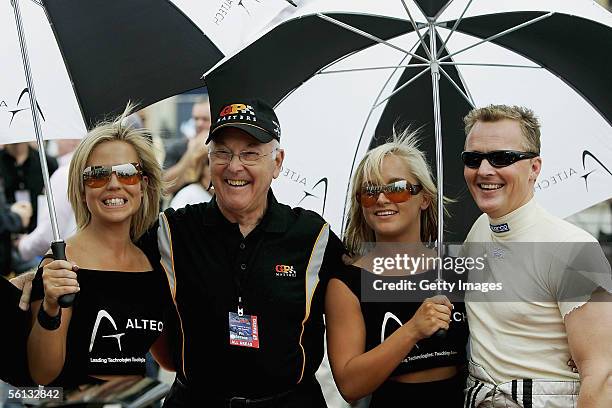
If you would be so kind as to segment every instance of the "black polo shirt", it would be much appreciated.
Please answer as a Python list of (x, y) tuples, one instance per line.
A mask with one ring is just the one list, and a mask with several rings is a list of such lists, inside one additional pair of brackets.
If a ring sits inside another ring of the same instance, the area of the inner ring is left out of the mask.
[[(278, 393), (313, 377), (322, 360), (324, 327), (323, 319), (324, 297), (327, 281), (333, 271), (344, 267), (341, 258), (343, 251), (342, 243), (320, 216), (311, 211), (279, 204), (270, 191), (267, 210), (261, 222), (247, 237), (243, 237), (237, 224), (231, 223), (223, 216), (214, 200), (176, 210), (169, 209), (160, 215), (159, 225), (141, 240), (141, 246), (154, 262), (160, 261), (166, 272), (178, 314), (181, 337), (179, 342), (180, 366), (177, 373), (199, 392), (228, 396), (237, 395), (254, 398)], [(237, 311), (240, 286), (245, 315), (257, 315), (259, 330), (259, 349), (229, 345), (229, 313)]]

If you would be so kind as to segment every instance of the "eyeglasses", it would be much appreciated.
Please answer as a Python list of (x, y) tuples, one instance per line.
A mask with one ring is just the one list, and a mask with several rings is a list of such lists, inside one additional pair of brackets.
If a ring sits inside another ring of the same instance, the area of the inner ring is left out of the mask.
[(486, 153), (471, 151), (466, 151), (462, 152), (461, 157), (464, 165), (470, 168), (475, 169), (479, 168), (483, 159), (487, 160), (491, 166), (498, 168), (506, 167), (513, 164), (518, 161), (537, 157), (540, 155), (533, 152), (525, 152), (506, 150), (499, 150)]
[(99, 188), (104, 186), (111, 181), (110, 180), (113, 173), (115, 173), (118, 180), (125, 185), (134, 185), (141, 181), (143, 174), (140, 163), (127, 163), (110, 166), (90, 166), (85, 168), (83, 172), (83, 181), (84, 185), (93, 188)]
[(422, 186), (409, 184), (406, 180), (402, 180), (389, 184), (380, 186), (376, 185), (364, 186), (356, 195), (357, 200), (363, 207), (368, 208), (376, 204), (380, 194), (383, 193), (388, 199), (394, 203), (399, 203), (404, 202), (410, 199), (412, 195), (416, 195), (422, 190)]
[(232, 160), (234, 156), (238, 156), (240, 162), (247, 166), (251, 166), (256, 164), (261, 158), (269, 155), (273, 153), (278, 149), (276, 148), (269, 153), (264, 154), (254, 151), (243, 151), (237, 154), (229, 151), (223, 150), (215, 150), (210, 152), (210, 157), (212, 161), (216, 164), (225, 165), (229, 164)]

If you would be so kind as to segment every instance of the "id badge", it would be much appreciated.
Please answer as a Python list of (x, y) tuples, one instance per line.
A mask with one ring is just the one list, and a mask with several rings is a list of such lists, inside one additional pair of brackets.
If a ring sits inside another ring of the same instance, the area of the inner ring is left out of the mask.
[(229, 340), (231, 345), (254, 348), (259, 348), (259, 340), (257, 316), (247, 315), (240, 315), (234, 312), (229, 312)]

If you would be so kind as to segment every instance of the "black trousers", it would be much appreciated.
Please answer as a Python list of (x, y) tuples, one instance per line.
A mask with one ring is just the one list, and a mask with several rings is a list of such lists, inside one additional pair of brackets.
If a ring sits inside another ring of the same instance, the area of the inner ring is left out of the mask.
[(422, 383), (403, 383), (391, 381), (386, 381), (373, 393), (370, 408), (424, 408), (428, 407), (437, 408), (463, 408), (463, 390), (465, 386), (465, 378), (461, 374), (450, 379), (438, 381)]
[(184, 384), (178, 379), (173, 384), (171, 389), (164, 402), (163, 408), (174, 408), (203, 406), (213, 408), (239, 408), (243, 407), (256, 408), (327, 408), (319, 383), (314, 378), (311, 380), (306, 380), (293, 388), (279, 394), (273, 395), (263, 398), (245, 400), (238, 395), (233, 399), (227, 396), (221, 396), (196, 390), (198, 385), (192, 387)]

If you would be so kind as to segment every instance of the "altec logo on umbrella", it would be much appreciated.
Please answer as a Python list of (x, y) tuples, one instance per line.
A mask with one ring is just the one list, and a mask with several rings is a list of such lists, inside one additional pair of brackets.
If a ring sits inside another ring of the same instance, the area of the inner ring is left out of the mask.
[[(21, 92), (18, 97), (14, 108), (9, 108), (9, 104), (4, 99), (0, 100), (0, 108), (6, 108), (6, 112), (10, 114), (10, 119), (8, 125), (10, 127), (14, 120), (17, 114), (21, 112), (30, 110), (29, 105), (20, 108), (20, 104), (24, 96), (29, 93), (27, 86)], [(40, 106), (37, 101), (36, 106), (38, 111), (43, 121), (46, 120)], [(25, 98), (26, 101), (29, 98)]]

